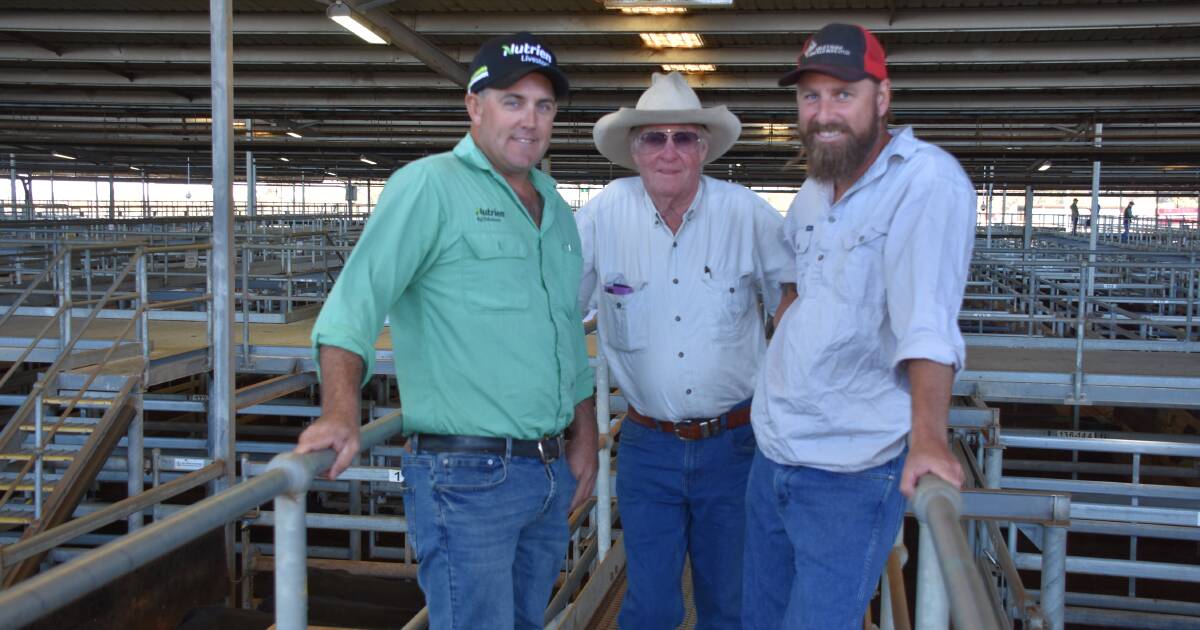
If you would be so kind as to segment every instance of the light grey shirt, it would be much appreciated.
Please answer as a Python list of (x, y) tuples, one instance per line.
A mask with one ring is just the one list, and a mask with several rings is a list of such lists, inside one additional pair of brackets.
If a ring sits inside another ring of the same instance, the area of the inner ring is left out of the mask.
[(598, 307), (600, 348), (623, 395), (641, 413), (668, 421), (717, 416), (752, 395), (765, 347), (761, 301), (772, 313), (780, 300), (780, 285), (791, 268), (790, 254), (782, 239), (780, 214), (755, 193), (739, 185), (702, 176), (699, 191), (676, 233), (672, 233), (660, 216), (638, 176), (613, 181), (576, 214), (584, 263), (580, 293), (581, 307)]
[(808, 179), (795, 197), (784, 223), (785, 240), (794, 254), (798, 298), (788, 309), (770, 345), (758, 380), (752, 415), (758, 445), (769, 459), (785, 465), (801, 465), (839, 472), (853, 472), (877, 466), (899, 455), (911, 426), (911, 400), (904, 360), (926, 359), (963, 369), (966, 348), (957, 324), (974, 241), (976, 191), (955, 158), (939, 148), (915, 138), (908, 127), (897, 131), (867, 172), (834, 204), (832, 186)]

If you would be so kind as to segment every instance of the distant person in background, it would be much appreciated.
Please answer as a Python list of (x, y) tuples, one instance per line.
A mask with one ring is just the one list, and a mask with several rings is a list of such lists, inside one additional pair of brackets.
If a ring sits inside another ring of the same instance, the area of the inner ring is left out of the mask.
[(1079, 222), (1080, 214), (1079, 216), (1078, 199), (1074, 198), (1070, 207), (1071, 211), (1072, 233), (1073, 235), (1077, 234), (1077, 229)]
[(1124, 210), (1123, 217), (1123, 231), (1121, 240), (1125, 243), (1128, 239), (1128, 235), (1133, 217), (1133, 210), (1134, 202), (1130, 201)]

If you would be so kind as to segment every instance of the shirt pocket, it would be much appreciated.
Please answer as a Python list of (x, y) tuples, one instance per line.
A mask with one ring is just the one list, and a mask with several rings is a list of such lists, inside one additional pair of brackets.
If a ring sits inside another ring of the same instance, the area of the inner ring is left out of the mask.
[(796, 285), (797, 297), (803, 297), (806, 282), (805, 282), (809, 267), (809, 257), (808, 253), (812, 243), (813, 235), (813, 230), (803, 230), (795, 232), (794, 240), (794, 254), (795, 276), (793, 280)]
[(619, 294), (610, 292), (601, 287), (600, 292), (600, 328), (606, 344), (619, 351), (634, 352), (645, 349), (647, 342), (646, 286), (644, 282), (640, 287), (627, 294)]
[(884, 277), (883, 252), (889, 225), (882, 221), (875, 221), (850, 229), (841, 239), (842, 252), (839, 260), (828, 268), (831, 274), (830, 283), (836, 295), (847, 304), (867, 306), (882, 306), (884, 301)]
[(466, 270), (465, 298), (468, 303), (483, 309), (502, 311), (513, 311), (527, 309), (530, 303), (531, 273), (537, 272), (528, 266), (529, 248), (516, 234), (494, 233), (466, 233), (464, 239), (470, 253)]
[(746, 315), (753, 307), (754, 297), (751, 273), (707, 276), (703, 279), (711, 300), (716, 339), (720, 341), (738, 341), (749, 323)]

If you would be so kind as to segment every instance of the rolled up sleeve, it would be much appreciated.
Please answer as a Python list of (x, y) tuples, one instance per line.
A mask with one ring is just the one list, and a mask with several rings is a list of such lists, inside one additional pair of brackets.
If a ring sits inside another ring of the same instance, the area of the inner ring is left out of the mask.
[(364, 385), (373, 373), (375, 365), (375, 344), (386, 317), (405, 290), (428, 266), (439, 232), (441, 207), (436, 189), (429, 184), (423, 174), (399, 170), (390, 178), (359, 239), (341, 271), (314, 325), (311, 335), (313, 354), (319, 368), (319, 350), (322, 345), (336, 346), (359, 355), (364, 361), (363, 381)]
[(952, 175), (921, 178), (912, 184), (903, 204), (893, 216), (884, 252), (887, 305), (892, 331), (897, 341), (892, 367), (899, 368), (903, 362), (912, 359), (925, 359), (952, 366), (957, 374), (965, 366), (965, 344), (958, 325), (958, 318), (965, 290), (974, 240), (975, 224), (975, 190), (965, 177)]

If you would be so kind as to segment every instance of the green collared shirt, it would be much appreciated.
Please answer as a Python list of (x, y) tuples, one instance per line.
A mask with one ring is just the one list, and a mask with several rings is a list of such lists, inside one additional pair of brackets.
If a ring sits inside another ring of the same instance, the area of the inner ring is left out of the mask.
[(391, 176), (359, 240), (346, 263), (312, 330), (312, 346), (333, 345), (358, 354), (365, 362), (364, 379), (374, 372), (375, 342), (387, 315), (389, 319), (396, 371), (405, 419), (405, 432), (531, 438), (559, 433), (571, 422), (575, 404), (591, 395), (593, 386), (577, 299), (582, 263), (579, 237), (569, 207), (556, 191), (554, 179), (534, 169), (529, 177), (545, 203), (541, 225), (536, 226), (513, 191), (467, 134), (452, 151), (414, 161)]

